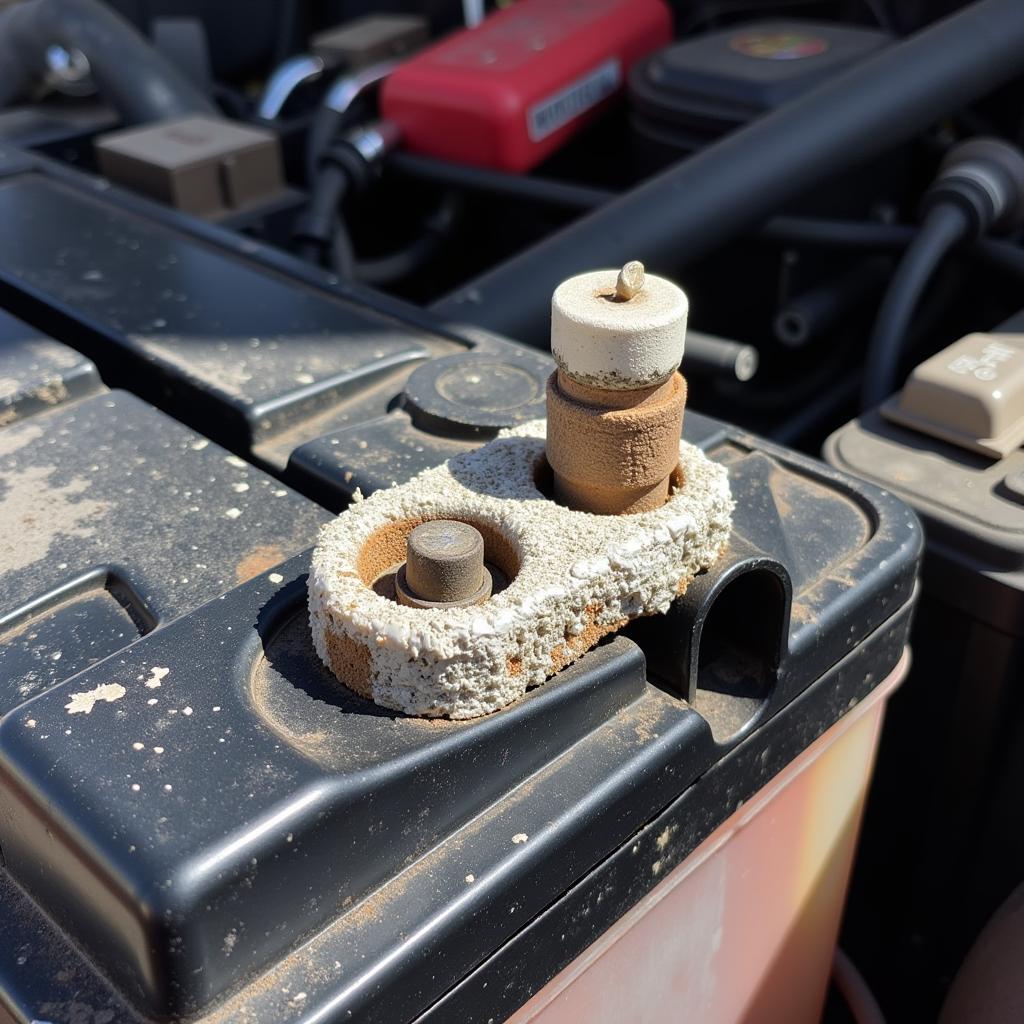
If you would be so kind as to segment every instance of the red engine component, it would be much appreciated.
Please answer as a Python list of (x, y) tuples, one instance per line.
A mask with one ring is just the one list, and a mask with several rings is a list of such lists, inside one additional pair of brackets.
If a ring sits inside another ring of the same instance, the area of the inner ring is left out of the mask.
[(619, 91), (633, 62), (671, 41), (671, 14), (662, 0), (522, 0), (472, 29), (462, 30), (410, 59), (386, 80), (381, 94), (382, 115), (399, 126), (407, 150), (455, 162), (512, 171), (528, 170), (557, 149)]

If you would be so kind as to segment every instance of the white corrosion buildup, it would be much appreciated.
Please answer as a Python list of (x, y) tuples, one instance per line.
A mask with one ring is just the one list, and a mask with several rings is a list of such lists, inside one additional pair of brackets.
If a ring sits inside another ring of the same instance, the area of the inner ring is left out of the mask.
[(551, 349), (561, 371), (583, 385), (608, 390), (637, 390), (666, 380), (680, 365), (684, 352), (688, 302), (685, 293), (670, 280), (644, 273), (643, 264), (633, 260), (620, 270), (593, 271), (570, 278), (558, 286), (552, 298)]
[[(666, 503), (653, 510), (626, 516), (606, 516), (570, 510), (547, 499), (534, 480), (543, 463), (545, 422), (539, 420), (503, 433), (485, 446), (425, 472), (400, 487), (381, 490), (349, 508), (323, 530), (312, 558), (308, 589), (311, 631), (318, 655), (343, 683), (380, 705), (416, 715), (469, 719), (504, 707), (582, 655), (602, 637), (640, 615), (665, 612), (695, 574), (714, 563), (730, 535), (732, 504), (726, 471), (691, 444), (680, 442), (678, 480)], [(410, 608), (393, 601), (380, 582), (405, 559), (405, 538), (417, 524), (431, 519), (454, 519), (473, 524), (484, 536), (486, 560), (510, 578), (509, 585), (479, 606), (454, 608)]]

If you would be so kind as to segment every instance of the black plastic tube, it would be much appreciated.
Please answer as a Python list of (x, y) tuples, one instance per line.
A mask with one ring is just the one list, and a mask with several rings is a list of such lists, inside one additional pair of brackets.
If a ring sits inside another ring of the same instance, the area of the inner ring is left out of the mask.
[(683, 373), (711, 376), (743, 382), (749, 381), (756, 374), (759, 363), (759, 353), (752, 346), (700, 332), (688, 330), (682, 367)]
[(217, 107), (113, 9), (97, 0), (28, 0), (8, 8), (0, 16), (0, 108), (19, 100), (40, 72), (46, 47), (53, 44), (79, 50), (87, 57), (100, 94), (115, 107), (126, 123), (139, 123), (193, 114), (218, 115)]
[(397, 151), (389, 156), (387, 165), (389, 169), (424, 181), (521, 200), (579, 210), (591, 210), (603, 205), (615, 198), (617, 193), (607, 190), (524, 175), (517, 175), (422, 157)]
[(781, 215), (766, 222), (759, 231), (759, 236), (763, 239), (787, 245), (829, 248), (877, 250), (902, 249), (909, 245), (917, 233), (917, 226), (910, 225), (823, 219)]
[(327, 257), (340, 275), (346, 278), (351, 277), (354, 264), (351, 246), (341, 214), (341, 204), (349, 189), (350, 182), (348, 170), (338, 163), (328, 163), (321, 167), (316, 184), (306, 208), (296, 227), (297, 252), (305, 261), (321, 265)]
[[(788, 216), (771, 218), (760, 230), (759, 237), (766, 240), (796, 247), (805, 247), (883, 252), (897, 252), (906, 249), (918, 235), (918, 227), (913, 225), (833, 220)], [(1008, 276), (1024, 280), (1024, 247), (1010, 240), (983, 238), (972, 243), (969, 251), (994, 269)]]
[(547, 238), (435, 303), (432, 309), (445, 320), (470, 322), (545, 347), (551, 293), (562, 280), (583, 270), (641, 259), (653, 270), (672, 273), (704, 256), (743, 230), (751, 228), (829, 176), (902, 143), (945, 114), (958, 109), (1024, 71), (1024, 9), (1019, 0), (982, 0), (890, 47), (793, 102), (739, 130)]
[(437, 209), (427, 218), (415, 239), (402, 249), (376, 258), (359, 260), (355, 266), (355, 276), (362, 282), (374, 285), (385, 285), (405, 278), (420, 268), (435, 256), (450, 236), (461, 210), (461, 202), (455, 194), (448, 192), (444, 196)]
[(967, 215), (959, 205), (945, 203), (931, 208), (915, 240), (907, 249), (892, 279), (881, 306), (868, 346), (861, 400), (863, 409), (873, 408), (890, 395), (897, 385), (899, 366), (904, 350), (904, 342), (915, 310), (935, 270), (953, 247), (965, 237), (971, 226)]
[(816, 286), (790, 298), (779, 310), (773, 322), (773, 329), (777, 340), (789, 347), (802, 347), (822, 336), (833, 327), (850, 317), (864, 316), (862, 311), (874, 309), (891, 270), (891, 261), (883, 256), (867, 259)]

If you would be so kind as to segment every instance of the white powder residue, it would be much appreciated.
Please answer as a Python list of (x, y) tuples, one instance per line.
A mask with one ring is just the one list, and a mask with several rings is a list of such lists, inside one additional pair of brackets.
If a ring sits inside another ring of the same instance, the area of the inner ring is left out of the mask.
[(70, 702), (64, 706), (70, 715), (79, 713), (90, 714), (97, 702), (106, 702), (111, 703), (124, 697), (127, 691), (124, 686), (118, 683), (99, 684), (91, 691), (72, 694)]
[(169, 667), (152, 667), (150, 670), (151, 674), (150, 678), (145, 681), (145, 686), (150, 689), (159, 688), (163, 679), (169, 674)]
[[(546, 498), (537, 485), (537, 468), (545, 452), (545, 421), (539, 420), (505, 432), (484, 446), (424, 472), (402, 486), (380, 490), (351, 506), (323, 529), (313, 555), (308, 583), (310, 622), (315, 649), (328, 668), (346, 650), (338, 672), (359, 671), (355, 684), (379, 705), (415, 715), (468, 719), (500, 709), (561, 670), (606, 636), (637, 617), (665, 612), (694, 576), (714, 563), (729, 539), (733, 504), (726, 469), (683, 440), (679, 448), (679, 485), (660, 509), (624, 516), (602, 516), (563, 507)], [(431, 609), (408, 608), (373, 590), (360, 574), (361, 554), (378, 531), (432, 519), (448, 518), (478, 525), (488, 545), (501, 548), (514, 574), (509, 585), (479, 606)]]
[[(91, 498), (92, 481), (87, 477), (77, 477), (58, 485), (50, 479), (56, 471), (56, 466), (27, 465), (22, 468), (0, 471), (0, 522), (5, 526), (0, 538), (0, 561), (8, 573), (19, 570), (45, 559), (58, 538), (90, 538), (96, 533), (96, 519), (110, 507), (108, 502)], [(39, 436), (27, 430), (11, 426), (4, 431), (31, 439)], [(0, 455), (5, 454), (5, 444), (0, 440)]]

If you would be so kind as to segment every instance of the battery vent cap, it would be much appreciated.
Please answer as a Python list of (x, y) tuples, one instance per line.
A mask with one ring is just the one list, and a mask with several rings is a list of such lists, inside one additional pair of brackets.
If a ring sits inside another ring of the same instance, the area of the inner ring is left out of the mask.
[(912, 372), (901, 393), (882, 406), (882, 414), (891, 421), (984, 455), (1002, 459), (1024, 441), (1024, 334), (990, 334), (977, 333), (966, 336), (922, 363)]

